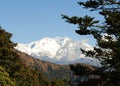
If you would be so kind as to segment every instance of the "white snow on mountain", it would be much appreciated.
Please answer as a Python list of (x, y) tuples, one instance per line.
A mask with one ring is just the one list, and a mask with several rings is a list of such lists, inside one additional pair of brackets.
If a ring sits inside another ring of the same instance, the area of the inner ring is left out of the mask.
[(15, 48), (18, 50), (28, 54), (29, 55), (30, 55), (36, 58), (40, 58), (39, 59), (48, 61), (59, 64), (68, 64), (75, 63), (79, 62), (89, 64), (96, 66), (101, 66), (100, 63), (101, 62), (97, 59), (94, 59), (89, 57), (85, 57), (85, 55), (80, 51), (80, 47), (81, 48), (85, 50), (93, 50), (93, 47), (88, 44), (87, 41), (88, 40), (75, 41), (67, 37), (63, 37), (47, 38), (48, 37), (44, 38), (38, 41), (32, 42), (28, 44), (18, 44)]

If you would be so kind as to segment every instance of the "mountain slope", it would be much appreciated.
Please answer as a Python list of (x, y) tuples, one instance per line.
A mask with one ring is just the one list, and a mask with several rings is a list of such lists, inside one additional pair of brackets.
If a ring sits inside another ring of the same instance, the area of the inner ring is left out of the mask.
[(75, 41), (67, 37), (57, 37), (55, 38), (44, 38), (38, 41), (32, 42), (28, 44), (18, 44), (16, 48), (15, 46), (16, 49), (21, 51), (27, 53), (27, 54), (39, 59), (48, 61), (59, 64), (67, 64), (79, 62), (84, 63), (91, 64), (95, 66), (100, 66), (100, 62), (96, 59), (90, 58), (89, 57), (85, 58), (85, 55), (80, 51), (80, 47), (81, 48), (85, 50), (93, 50), (93, 47), (86, 43), (88, 42), (84, 40), (80, 41)]
[[(65, 80), (69, 85), (69, 86), (73, 85), (71, 86), (77, 86), (74, 84), (78, 84), (80, 82), (86, 81), (92, 79), (99, 79), (99, 76), (95, 74), (95, 71), (97, 71), (97, 68), (93, 66), (85, 64), (79, 63), (72, 64), (68, 65), (64, 65), (56, 64), (49, 62), (45, 61), (35, 58), (32, 57), (22, 52), (19, 51), (17, 52), (24, 64), (32, 69), (33, 69), (41, 73), (45, 74), (48, 79), (49, 77), (49, 79), (54, 81), (54, 79), (58, 79)], [(64, 85), (59, 85), (62, 86)]]
[(71, 76), (72, 71), (70, 69), (69, 65), (60, 65), (45, 61), (41, 60), (37, 58), (34, 58), (22, 52), (18, 51), (17, 52), (18, 54), (22, 60), (25, 65), (34, 70), (36, 70), (40, 72), (40, 73), (44, 73), (49, 79), (56, 79), (54, 78), (60, 79), (64, 79), (69, 80)]

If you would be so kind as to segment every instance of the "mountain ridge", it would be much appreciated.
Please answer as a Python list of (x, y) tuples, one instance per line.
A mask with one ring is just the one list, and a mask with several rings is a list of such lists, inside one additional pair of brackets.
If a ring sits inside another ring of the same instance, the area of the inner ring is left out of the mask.
[(43, 60), (48, 61), (59, 64), (67, 64), (76, 63), (78, 62), (90, 64), (96, 66), (100, 66), (100, 63), (98, 59), (95, 59), (87, 57), (85, 59), (85, 56), (80, 49), (81, 48), (85, 50), (93, 50), (93, 47), (88, 44), (86, 40), (76, 41), (71, 39), (67, 37), (60, 37), (50, 38), (46, 37), (42, 39), (41, 40), (32, 42), (27, 44), (19, 44), (14, 48), (22, 52), (27, 53), (27, 54), (32, 56), (33, 57)]

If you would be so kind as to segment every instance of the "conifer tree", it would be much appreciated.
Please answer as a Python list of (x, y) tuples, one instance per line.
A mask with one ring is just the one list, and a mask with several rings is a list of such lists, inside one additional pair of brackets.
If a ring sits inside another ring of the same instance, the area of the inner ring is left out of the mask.
[[(88, 15), (86, 15), (83, 17), (74, 16), (70, 17), (66, 15), (62, 15), (62, 18), (65, 19), (66, 22), (73, 24), (78, 25), (79, 30), (75, 30), (76, 33), (80, 35), (92, 35), (94, 40), (95, 38), (96, 40), (96, 46), (94, 47), (94, 51), (88, 51), (82, 50), (86, 55), (87, 56), (94, 58), (94, 57), (99, 59), (101, 62), (102, 66), (99, 71), (99, 75), (101, 76), (100, 85), (101, 86), (120, 86), (120, 50), (120, 0), (84, 0), (80, 0), (78, 3), (78, 4), (86, 9), (90, 10), (91, 11), (97, 11), (100, 15), (104, 17), (104, 20), (100, 21), (101, 20), (96, 20), (95, 17), (92, 17)], [(99, 86), (98, 84), (97, 86)]]
[(14, 48), (16, 45), (16, 44), (11, 41), (12, 34), (6, 31), (0, 27), (0, 66), (8, 73), (10, 78), (11, 78), (11, 80), (15, 81), (15, 82), (17, 86), (20, 86), (24, 84), (25, 85), (34, 86), (32, 85), (34, 80), (33, 77), (34, 74), (31, 73), (34, 71), (32, 71), (23, 64), (22, 61)]
[[(0, 27), (0, 66), (8, 73), (11, 80), (15, 81), (16, 85), (17, 86), (42, 86), (37, 84), (40, 84), (39, 79), (43, 80), (45, 79), (39, 78), (38, 80), (38, 77), (42, 76), (40, 75), (38, 74), (40, 73), (36, 73), (38, 72), (31, 69), (24, 64), (23, 64), (22, 60), (21, 60), (19, 55), (18, 54), (16, 49), (15, 51), (14, 47), (17, 45), (11, 41), (12, 34), (6, 31)], [(0, 85), (1, 86), (3, 86), (1, 82)], [(5, 86), (10, 86), (12, 85), (9, 85), (9, 82), (8, 85)], [(45, 77), (46, 81), (47, 83), (47, 80)]]
[(4, 29), (3, 30), (1, 26), (0, 29), (0, 64), (5, 70), (6, 71), (11, 75), (9, 76), (13, 76), (14, 75), (14, 71), (18, 69), (19, 69), (19, 65), (18, 64), (14, 64), (20, 61), (20, 58), (19, 60), (18, 56), (15, 51), (14, 48), (16, 44), (11, 41), (12, 34), (8, 32), (7, 33)]

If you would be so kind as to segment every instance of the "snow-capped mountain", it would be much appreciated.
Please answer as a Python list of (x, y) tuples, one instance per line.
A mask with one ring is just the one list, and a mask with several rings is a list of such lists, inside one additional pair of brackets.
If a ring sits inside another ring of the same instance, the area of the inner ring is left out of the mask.
[(80, 62), (83, 63), (91, 64), (95, 66), (100, 66), (100, 64), (99, 60), (87, 57), (85, 57), (84, 53), (83, 55), (81, 51), (80, 52), (80, 48), (81, 48), (85, 50), (93, 50), (93, 47), (88, 44), (86, 40), (79, 41), (75, 41), (67, 37), (63, 37), (47, 38), (48, 37), (44, 38), (38, 41), (32, 42), (28, 44), (19, 44), (15, 47), (16, 49), (21, 51), (27, 53), (27, 54), (39, 59), (48, 61), (59, 64), (67, 64)]

